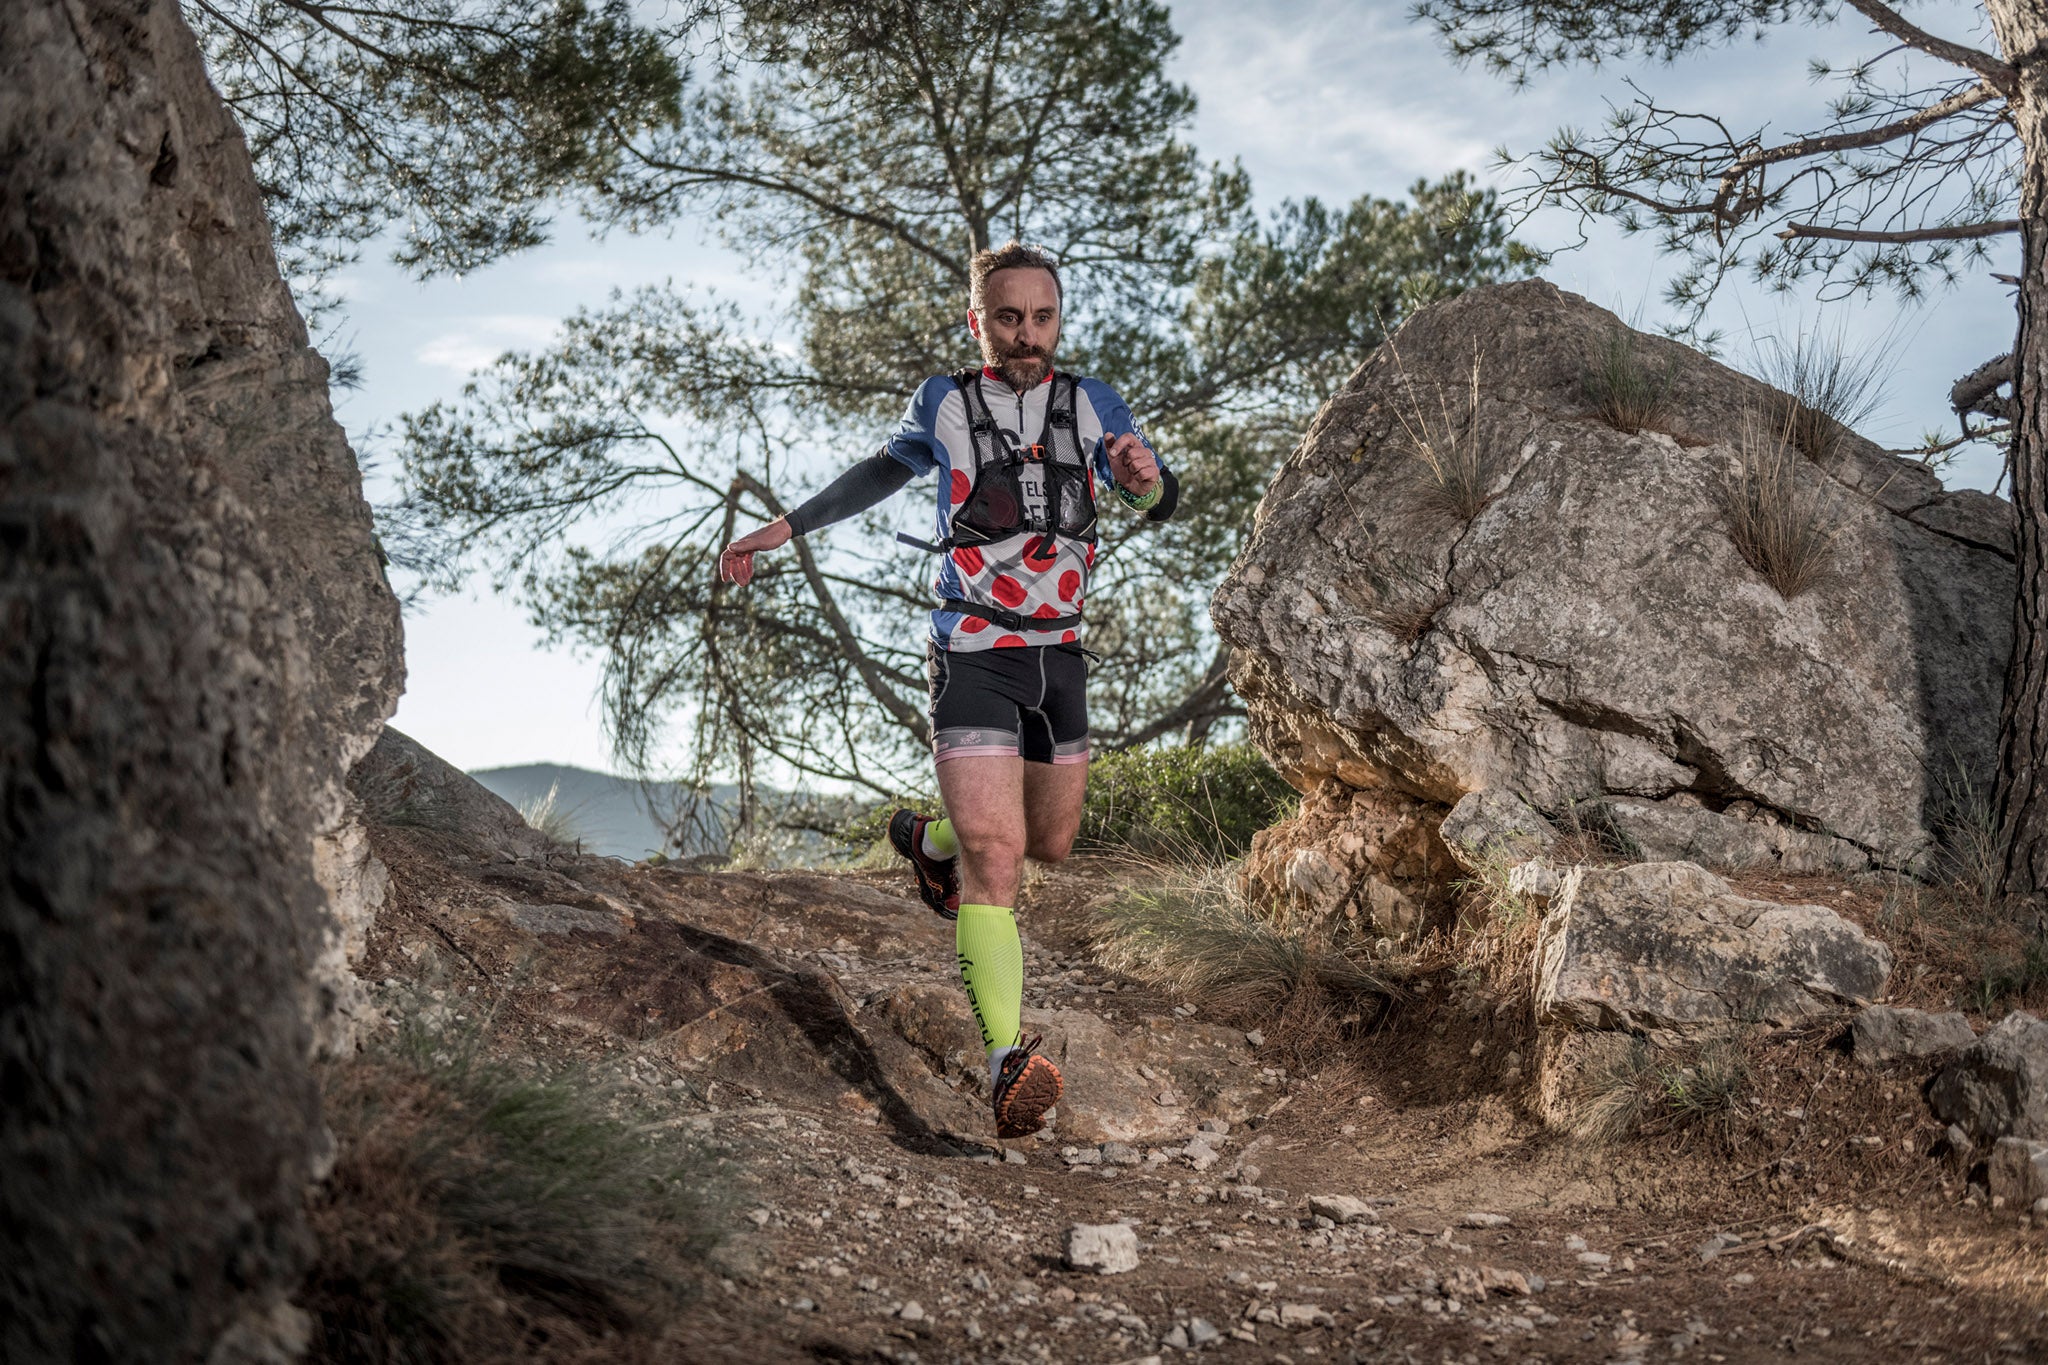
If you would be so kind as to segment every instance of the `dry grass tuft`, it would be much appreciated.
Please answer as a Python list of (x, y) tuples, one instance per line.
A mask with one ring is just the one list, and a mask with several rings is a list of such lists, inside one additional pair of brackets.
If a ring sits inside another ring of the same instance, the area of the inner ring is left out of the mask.
[(1482, 367), (1476, 345), (1466, 385), (1459, 396), (1437, 385), (1429, 398), (1421, 395), (1403, 367), (1398, 370), (1404, 402), (1395, 406), (1410, 451), (1417, 459), (1418, 488), (1425, 505), (1448, 512), (1462, 521), (1474, 519), (1490, 500), (1506, 466), (1497, 449), (1485, 440), (1480, 419)]
[(1722, 499), (1731, 538), (1739, 554), (1787, 601), (1812, 588), (1828, 572), (1845, 514), (1840, 496), (1823, 477), (1804, 469), (1805, 462), (1792, 445), (1790, 424), (1746, 413), (1734, 467), (1724, 475)]
[(1633, 1039), (1589, 1070), (1581, 1085), (1570, 1129), (1576, 1137), (1597, 1146), (1614, 1146), (1638, 1136), (1697, 1131), (1719, 1141), (1731, 1140), (1741, 1117), (1740, 1098), (1749, 1086), (1750, 1066), (1740, 1042), (1733, 1037), (1709, 1038), (1686, 1052), (1659, 1051), (1642, 1039)]
[(1851, 349), (1843, 330), (1830, 334), (1802, 328), (1790, 343), (1769, 338), (1756, 350), (1757, 375), (1787, 396), (1781, 411), (1774, 414), (1793, 446), (1824, 467), (1831, 467), (1843, 457), (1852, 431), (1876, 413), (1884, 401), (1886, 387), (1897, 364), (1889, 336), (1864, 349)]
[(1539, 899), (1515, 887), (1510, 874), (1515, 860), (1497, 850), (1488, 850), (1471, 876), (1452, 883), (1461, 901), (1452, 952), (1460, 968), (1480, 974), (1492, 993), (1504, 1000), (1527, 1000), (1533, 993), (1532, 963), (1545, 907)]
[(1614, 429), (1629, 434), (1664, 427), (1669, 394), (1675, 374), (1675, 364), (1669, 359), (1657, 366), (1642, 353), (1639, 334), (1626, 326), (1610, 333), (1583, 381), (1585, 395), (1601, 419)]
[(696, 1265), (716, 1242), (703, 1158), (672, 1132), (654, 1132), (614, 1113), (616, 1098), (587, 1079), (523, 1075), (481, 1056), (478, 1041), (413, 1030), (393, 1045), (336, 1066), (327, 1076), (327, 1114), (339, 1144), (338, 1163), (310, 1212), (320, 1251), (300, 1298), (317, 1320), (313, 1360), (343, 1362), (629, 1359), (655, 1340), (687, 1298)]
[(528, 826), (556, 845), (580, 848), (585, 836), (576, 812), (561, 803), (558, 780), (543, 795), (529, 799), (519, 807), (519, 813)]
[(1404, 993), (1388, 974), (1331, 941), (1327, 927), (1297, 923), (1284, 914), (1266, 915), (1242, 893), (1234, 866), (1196, 868), (1153, 865), (1144, 877), (1121, 893), (1102, 912), (1096, 943), (1097, 960), (1132, 977), (1176, 992), (1206, 1011), (1242, 1026), (1262, 1026), (1276, 1043), (1313, 1047), (1377, 1020), (1387, 1004)]

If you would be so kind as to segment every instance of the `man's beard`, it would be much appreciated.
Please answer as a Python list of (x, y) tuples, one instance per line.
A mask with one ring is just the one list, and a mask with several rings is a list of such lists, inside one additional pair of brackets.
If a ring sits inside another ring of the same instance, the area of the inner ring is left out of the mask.
[(1042, 349), (1034, 348), (997, 353), (992, 345), (984, 344), (984, 362), (996, 370), (1011, 387), (1020, 393), (1031, 388), (1042, 381), (1050, 368), (1051, 355)]

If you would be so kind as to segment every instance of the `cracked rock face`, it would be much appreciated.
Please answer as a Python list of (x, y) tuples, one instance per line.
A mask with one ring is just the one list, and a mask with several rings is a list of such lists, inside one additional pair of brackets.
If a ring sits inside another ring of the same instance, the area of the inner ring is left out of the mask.
[[(1212, 605), (1257, 742), (1296, 788), (1391, 789), (1447, 808), (1469, 792), (1504, 788), (1555, 819), (1584, 801), (1617, 796), (1684, 806), (1676, 822), (1633, 812), (1644, 829), (1689, 822), (1686, 839), (1726, 843), (1735, 825), (1703, 832), (1695, 812), (1732, 815), (1760, 860), (1791, 850), (1803, 864), (1911, 866), (1928, 856), (1946, 781), (1990, 772), (2014, 592), (2009, 505), (1981, 493), (1944, 493), (1933, 473), (1851, 436), (1828, 469), (1800, 458), (1797, 477), (1820, 488), (1839, 516), (1826, 571), (1815, 586), (1787, 601), (1739, 555), (1728, 531), (1726, 487), (1746, 421), (1779, 399), (1768, 387), (1659, 337), (1634, 338), (1644, 365), (1671, 374), (1662, 430), (1623, 435), (1593, 414), (1585, 378), (1623, 323), (1585, 301), (1535, 281), (1476, 290), (1416, 315), (1325, 407), (1260, 504), (1252, 536)], [(1437, 499), (1420, 446), (1475, 455), (1486, 503), (1470, 517)], [(1761, 821), (1815, 837), (1795, 840), (1754, 830)]]
[(243, 139), (212, 89), (176, 5), (145, 0), (21, 0), (0, 27), (0, 659), (0, 1091), (1, 1358), (268, 1361), (304, 1345), (305, 1316), (285, 1301), (304, 1261), (304, 1187), (330, 1152), (308, 1063), (314, 1045), (345, 1046), (354, 984), (346, 966), (383, 881), (347, 828), (342, 779), (395, 703), (399, 682), (397, 605), (379, 570), (355, 460), (327, 404), (326, 372), (280, 279)]
[(1783, 1027), (1880, 996), (1893, 966), (1890, 950), (1824, 906), (1779, 904), (1741, 897), (1723, 880), (1690, 863), (1648, 863), (1612, 869), (1574, 869), (1543, 920), (1536, 956), (1536, 1009), (1539, 1022), (1585, 1030), (1620, 1030), (1677, 1036), (1736, 1024), (1767, 1023)]

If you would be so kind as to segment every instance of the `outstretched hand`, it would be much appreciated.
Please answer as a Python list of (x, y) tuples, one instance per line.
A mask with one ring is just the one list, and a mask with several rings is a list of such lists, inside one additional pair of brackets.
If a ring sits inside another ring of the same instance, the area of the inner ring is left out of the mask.
[(1112, 473), (1117, 483), (1127, 491), (1142, 498), (1159, 480), (1159, 467), (1156, 458), (1141, 438), (1133, 432), (1104, 438)]
[(753, 557), (755, 553), (779, 548), (792, 538), (792, 533), (785, 517), (774, 521), (732, 541), (719, 555), (719, 576), (725, 581), (744, 586), (753, 577)]

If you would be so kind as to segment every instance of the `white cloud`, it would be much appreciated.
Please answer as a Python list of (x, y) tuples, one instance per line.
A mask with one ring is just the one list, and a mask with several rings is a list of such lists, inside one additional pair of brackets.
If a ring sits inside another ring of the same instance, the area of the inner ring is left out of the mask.
[(434, 336), (417, 349), (414, 357), (421, 364), (449, 370), (465, 375), (491, 364), (507, 350), (532, 348), (546, 344), (555, 335), (560, 319), (548, 316), (527, 314), (488, 314), (469, 319), (466, 326)]

